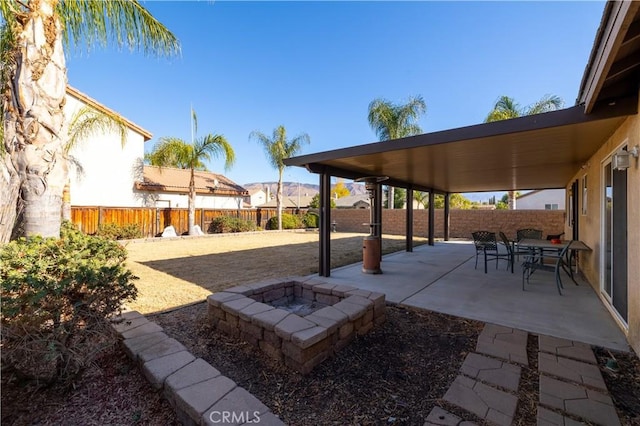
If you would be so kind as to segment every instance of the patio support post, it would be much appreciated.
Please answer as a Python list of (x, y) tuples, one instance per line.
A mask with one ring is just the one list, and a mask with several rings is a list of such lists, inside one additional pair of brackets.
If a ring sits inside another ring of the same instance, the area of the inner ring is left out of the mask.
[(449, 236), (450, 214), (450, 194), (451, 193), (447, 192), (444, 197), (444, 239), (445, 241), (449, 241)]
[(320, 187), (319, 208), (320, 212), (319, 219), (319, 251), (319, 275), (325, 277), (330, 277), (330, 239), (331, 217), (331, 193), (330, 195), (331, 187), (330, 176), (327, 172), (320, 173)]
[(435, 218), (435, 199), (433, 189), (429, 190), (429, 196), (428, 229), (428, 245), (433, 246), (434, 244), (434, 232), (435, 226), (434, 222)]
[(406, 252), (413, 252), (413, 204), (413, 188), (409, 187), (406, 191), (406, 246)]
[[(374, 202), (374, 223), (377, 224), (374, 228), (374, 235), (379, 238), (382, 246), (382, 219), (383, 193), (381, 184), (376, 184), (376, 202)], [(380, 250), (380, 261), (382, 257), (382, 250)]]

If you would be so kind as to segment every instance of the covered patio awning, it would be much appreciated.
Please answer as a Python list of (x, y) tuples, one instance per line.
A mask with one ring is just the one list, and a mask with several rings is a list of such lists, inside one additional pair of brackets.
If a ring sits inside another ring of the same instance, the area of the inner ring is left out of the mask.
[(389, 176), (385, 184), (419, 190), (446, 193), (533, 189), (564, 188), (572, 177), (620, 125), (626, 117), (637, 113), (638, 98), (634, 96), (608, 104), (589, 114), (585, 114), (584, 105), (542, 114), (430, 133), (394, 140), (363, 145), (285, 159), (285, 165), (306, 167), (311, 172), (352, 179), (369, 176)]

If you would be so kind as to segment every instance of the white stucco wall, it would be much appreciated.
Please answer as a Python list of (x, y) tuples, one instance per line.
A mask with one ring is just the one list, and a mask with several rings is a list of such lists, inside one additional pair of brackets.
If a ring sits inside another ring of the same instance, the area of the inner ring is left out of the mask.
[[(139, 201), (139, 206), (155, 207), (188, 208), (188, 194), (157, 192), (151, 192), (149, 193), (135, 190), (134, 195)], [(243, 202), (243, 197), (229, 197), (197, 195), (195, 207), (198, 208), (223, 209), (237, 209), (242, 208)]]
[[(118, 133), (112, 132), (103, 134), (97, 133), (88, 140), (83, 141), (69, 153), (82, 165), (83, 173), (79, 173), (74, 167), (70, 167), (70, 194), (72, 206), (136, 207), (142, 205), (141, 201), (134, 195), (133, 187), (138, 174), (142, 173), (141, 165), (144, 154), (144, 137), (129, 128), (126, 143), (123, 147)], [(68, 94), (64, 111), (68, 121), (85, 103)]]
[(558, 210), (564, 210), (566, 203), (566, 193), (565, 189), (547, 189), (524, 194), (516, 200), (516, 208), (519, 210), (544, 210), (546, 204), (558, 204)]

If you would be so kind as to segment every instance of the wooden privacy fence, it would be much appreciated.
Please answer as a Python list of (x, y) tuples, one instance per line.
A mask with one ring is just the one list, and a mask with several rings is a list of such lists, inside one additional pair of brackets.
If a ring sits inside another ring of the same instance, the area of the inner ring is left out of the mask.
[[(161, 234), (164, 228), (171, 225), (175, 228), (178, 235), (188, 232), (188, 208), (158, 208), (152, 207), (128, 208), (106, 207), (71, 207), (71, 221), (85, 233), (95, 235), (100, 225), (113, 224), (121, 226), (131, 224), (137, 224), (144, 237), (152, 237)], [(277, 208), (258, 208), (256, 209), (195, 209), (195, 223), (200, 226), (203, 231), (207, 232), (210, 224), (216, 217), (225, 216), (238, 218), (250, 221), (263, 228), (269, 219), (277, 214)], [(283, 213), (296, 214), (304, 214), (307, 210), (291, 208), (283, 208)]]

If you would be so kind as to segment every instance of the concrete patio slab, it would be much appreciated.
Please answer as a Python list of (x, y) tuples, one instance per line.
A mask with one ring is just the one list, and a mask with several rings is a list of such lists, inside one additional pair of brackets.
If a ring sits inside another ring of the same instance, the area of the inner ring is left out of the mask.
[(517, 392), (521, 373), (521, 368), (517, 366), (503, 362), (499, 360), (470, 352), (467, 356), (461, 368), (461, 373), (476, 379)]
[(473, 413), (491, 423), (507, 426), (511, 425), (514, 417), (518, 400), (516, 396), (484, 384), (463, 376), (458, 376), (444, 395), (443, 399), (464, 409)]
[(561, 357), (551, 354), (540, 352), (538, 355), (538, 371), (569, 380), (575, 383), (592, 387), (603, 390), (607, 389), (599, 369), (596, 365), (581, 362)]
[(558, 295), (552, 274), (542, 274), (523, 291), (521, 269), (517, 264), (513, 275), (502, 267), (497, 270), (492, 267), (486, 275), (482, 268), (474, 269), (475, 252), (471, 241), (451, 241), (415, 247), (413, 252), (399, 252), (384, 256), (381, 265), (383, 273), (379, 275), (363, 274), (361, 263), (331, 270), (331, 277), (321, 277), (324, 282), (357, 287), (362, 289), (384, 293), (387, 301), (457, 316), (515, 328), (538, 334), (546, 335), (629, 352), (626, 338), (588, 283), (578, 280), (580, 286), (566, 285), (562, 296)]
[(563, 382), (540, 374), (539, 385), (540, 403), (550, 407), (560, 409), (589, 421), (606, 426), (618, 426), (620, 423), (616, 410), (611, 399), (607, 394), (592, 390), (571, 383)]

